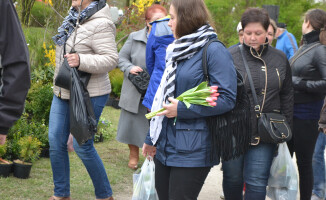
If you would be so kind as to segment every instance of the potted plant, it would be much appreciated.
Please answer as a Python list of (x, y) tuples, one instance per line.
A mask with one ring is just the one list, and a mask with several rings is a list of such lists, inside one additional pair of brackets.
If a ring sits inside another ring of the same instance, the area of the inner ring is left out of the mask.
[(6, 154), (7, 146), (5, 143), (4, 145), (0, 145), (0, 177), (8, 177), (10, 175), (12, 164), (12, 162), (2, 159), (4, 158), (2, 157)]
[(39, 157), (41, 149), (41, 143), (38, 139), (31, 136), (25, 136), (21, 138), (20, 138), (18, 142), (20, 149), (19, 160), (14, 160), (14, 175), (15, 177), (25, 179), (29, 177), (30, 172), (32, 165), (33, 162)]

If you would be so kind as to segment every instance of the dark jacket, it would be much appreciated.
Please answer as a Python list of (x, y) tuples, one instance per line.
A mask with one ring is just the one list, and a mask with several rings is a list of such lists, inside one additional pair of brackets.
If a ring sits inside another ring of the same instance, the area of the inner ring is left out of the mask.
[(294, 103), (307, 103), (311, 102), (322, 101), (325, 95), (326, 91), (326, 45), (319, 45), (308, 51), (298, 58), (292, 64), (292, 59), (295, 59), (295, 57), (308, 48), (317, 43), (319, 43), (319, 32), (315, 31), (310, 32), (310, 33), (303, 35), (303, 40), (304, 44), (300, 48), (290, 61), (292, 70), (294, 93)]
[[(219, 163), (218, 159), (210, 160), (211, 139), (206, 122), (205, 117), (224, 113), (232, 109), (235, 105), (236, 93), (236, 74), (231, 55), (221, 43), (215, 42), (209, 45), (207, 53), (208, 65), (208, 73), (210, 76), (210, 85), (218, 85), (220, 95), (217, 101), (217, 106), (211, 107), (196, 105), (191, 105), (188, 110), (183, 102), (178, 102), (177, 119), (174, 126), (174, 118), (169, 119), (165, 117), (162, 123), (162, 130), (159, 138), (157, 142), (157, 149), (156, 158), (166, 166), (185, 167), (207, 167), (215, 165)], [(203, 50), (201, 50), (188, 60), (183, 60), (177, 64), (175, 92), (175, 98), (187, 90), (195, 87), (205, 80), (202, 68), (202, 56)], [(144, 143), (152, 145), (149, 135), (149, 133)]]
[(13, 124), (21, 115), (24, 108), (24, 103), (30, 84), (29, 54), (24, 36), (16, 11), (11, 0), (1, 0), (0, 3), (0, 72), (0, 134), (7, 134), (9, 129)]
[(160, 83), (165, 67), (165, 63), (166, 49), (168, 45), (174, 41), (173, 33), (168, 25), (169, 17), (166, 17), (155, 21), (151, 23), (152, 27), (151, 31), (148, 37), (146, 48), (146, 67), (151, 77), (146, 93), (143, 100), (142, 104), (149, 109), (151, 109), (152, 103), (158, 87)]
[[(288, 122), (292, 125), (293, 111), (293, 92), (290, 66), (286, 56), (283, 52), (272, 47), (267, 42), (263, 45), (261, 45), (259, 52), (258, 52), (244, 43), (244, 55), (247, 61), (251, 73), (259, 104), (262, 105), (265, 89), (265, 71), (267, 68), (267, 89), (266, 97), (263, 108), (263, 113), (272, 112), (282, 112), (286, 117)], [(257, 118), (254, 109), (254, 103), (253, 98), (244, 64), (242, 58), (240, 48), (237, 46), (230, 49), (229, 50), (234, 60), (234, 65), (243, 76), (245, 85), (250, 101), (252, 128), (253, 126), (252, 133), (253, 137), (258, 136), (257, 129)], [(252, 142), (258, 142), (257, 140)]]

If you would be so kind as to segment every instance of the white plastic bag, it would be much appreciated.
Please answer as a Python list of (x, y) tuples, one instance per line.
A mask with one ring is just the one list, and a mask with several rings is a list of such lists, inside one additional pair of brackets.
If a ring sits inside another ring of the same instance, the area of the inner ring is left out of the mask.
[(141, 168), (141, 172), (139, 174), (135, 173), (133, 176), (134, 183), (132, 200), (159, 200), (155, 187), (155, 165), (153, 160), (150, 156), (149, 159), (145, 159), (145, 160)]
[(298, 189), (298, 177), (297, 173), (296, 168), (293, 162), (289, 151), (286, 142), (279, 144), (278, 150), (278, 154), (273, 160), (268, 181), (267, 196), (274, 200), (296, 200), (297, 193)]

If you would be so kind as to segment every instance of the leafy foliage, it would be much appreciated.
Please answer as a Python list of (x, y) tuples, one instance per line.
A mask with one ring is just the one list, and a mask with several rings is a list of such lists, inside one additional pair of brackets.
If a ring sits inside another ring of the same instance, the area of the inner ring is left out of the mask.
[(55, 14), (53, 10), (51, 9), (50, 5), (39, 1), (36, 1), (34, 4), (33, 8), (31, 9), (31, 13), (30, 26), (38, 27), (53, 26), (53, 21), (51, 20), (51, 16), (53, 16)]
[(0, 158), (2, 158), (6, 153), (7, 148), (7, 144), (6, 143), (2, 145), (0, 145)]
[(24, 162), (34, 162), (39, 156), (41, 151), (40, 146), (41, 148), (41, 143), (37, 138), (30, 136), (25, 136), (21, 138), (20, 138), (18, 142), (20, 149), (20, 153), (19, 158)]
[(116, 68), (110, 72), (109, 73), (110, 80), (111, 84), (112, 91), (111, 93), (114, 97), (119, 98), (120, 98), (121, 91), (123, 80), (123, 72), (122, 72), (117, 68)]

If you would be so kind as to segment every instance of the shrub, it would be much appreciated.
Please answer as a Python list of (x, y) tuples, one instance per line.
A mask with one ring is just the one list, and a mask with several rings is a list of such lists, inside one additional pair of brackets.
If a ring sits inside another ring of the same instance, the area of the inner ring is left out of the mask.
[(31, 163), (38, 159), (41, 151), (40, 146), (41, 148), (41, 143), (37, 138), (30, 136), (26, 136), (21, 138), (20, 138), (18, 142), (20, 148), (19, 157), (23, 162), (31, 162)]
[(112, 90), (111, 95), (117, 98), (120, 98), (121, 91), (124, 75), (122, 71), (120, 69), (116, 68), (117, 69), (112, 70), (109, 74), (111, 85)]
[(113, 135), (110, 130), (112, 129), (112, 122), (108, 120), (101, 116), (98, 123), (97, 132), (94, 139), (95, 142), (98, 142), (100, 138), (100, 136), (101, 134), (104, 140), (109, 140), (113, 138), (114, 137), (114, 133)]
[(52, 10), (50, 6), (45, 3), (38, 1), (36, 1), (31, 11), (31, 13), (30, 26), (39, 27), (49, 26), (53, 27), (53, 21), (51, 20), (52, 18), (51, 16), (55, 15), (54, 11)]
[(48, 124), (49, 120), (49, 115), (53, 96), (52, 85), (48, 84), (44, 85), (40, 80), (39, 82), (33, 83), (29, 92), (27, 96), (25, 108), (26, 109), (26, 113), (28, 113), (29, 117), (32, 121), (41, 123), (42, 122), (46, 124)]

